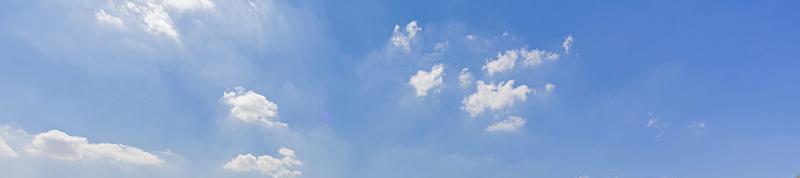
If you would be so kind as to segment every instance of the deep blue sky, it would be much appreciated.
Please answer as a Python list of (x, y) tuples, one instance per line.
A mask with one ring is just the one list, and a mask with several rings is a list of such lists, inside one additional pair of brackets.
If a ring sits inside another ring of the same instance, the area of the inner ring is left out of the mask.
[[(678, 177), (683, 178), (732, 177), (790, 177), (800, 172), (800, 61), (800, 14), (798, 1), (363, 1), (212, 0), (214, 7), (179, 9), (159, 0), (6, 0), (0, 4), (0, 125), (27, 132), (18, 138), (0, 134), (18, 157), (0, 157), (0, 174), (23, 177), (270, 177), (256, 172), (236, 172), (223, 169), (225, 163), (240, 154), (279, 156), (279, 147), (295, 150), (303, 177), (603, 177)], [(31, 137), (55, 129), (97, 143), (125, 144), (157, 155), (166, 162), (157, 166), (119, 164), (98, 158), (74, 161), (53, 159), (25, 151)], [(240, 86), (258, 93), (278, 105), (276, 120), (289, 125), (288, 129), (270, 128), (237, 120), (222, 95)], [(522, 101), (472, 117), (464, 108), (464, 99), (476, 92), (477, 79), (493, 85), (510, 80), (537, 90)], [(512, 70), (491, 76), (481, 67), (504, 51), (526, 47), (559, 53), (560, 59), (531, 67), (522, 66), (520, 58)], [(178, 38), (148, 28), (145, 16), (124, 7), (125, 2), (162, 6)], [(442, 85), (419, 97), (408, 80), (419, 71), (430, 71), (435, 64), (443, 64)], [(399, 25), (401, 35), (412, 20), (421, 27), (406, 51), (392, 44), (394, 26)], [(486, 128), (513, 115), (526, 119), (524, 126), (505, 132), (489, 132)], [(458, 71), (466, 67), (473, 74), (473, 83), (461, 88)], [(120, 26), (100, 21), (97, 14), (101, 10), (121, 20)], [(575, 40), (568, 54), (561, 45), (570, 34)], [(558, 86), (550, 94), (543, 93), (546, 83)], [(448, 45), (443, 51), (434, 50), (436, 43)], [(647, 126), (653, 118), (659, 119), (655, 125)]]

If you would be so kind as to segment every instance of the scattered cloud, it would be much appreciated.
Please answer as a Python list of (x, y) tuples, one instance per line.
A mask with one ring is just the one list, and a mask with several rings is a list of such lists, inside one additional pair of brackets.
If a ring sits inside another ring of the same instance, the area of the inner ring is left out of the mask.
[(288, 128), (288, 124), (277, 121), (278, 113), (278, 105), (273, 102), (269, 101), (266, 97), (251, 90), (247, 91), (241, 87), (237, 87), (232, 91), (224, 92), (222, 99), (222, 101), (230, 107), (230, 116), (245, 123), (258, 124), (270, 128)]
[(465, 87), (469, 86), (472, 82), (472, 74), (473, 73), (469, 72), (469, 68), (462, 68), (458, 78), (459, 80), (459, 84), (461, 87)]
[(223, 168), (230, 171), (239, 172), (244, 172), (257, 171), (264, 175), (270, 176), (274, 178), (290, 178), (299, 176), (303, 173), (296, 168), (303, 163), (297, 159), (294, 151), (288, 148), (283, 147), (278, 150), (279, 154), (283, 156), (282, 158), (277, 158), (267, 155), (256, 157), (251, 154), (243, 155), (239, 155), (225, 164)]
[(661, 121), (659, 117), (655, 116), (655, 114), (651, 113), (649, 113), (649, 117), (647, 125), (646, 124), (647, 128), (652, 128), (656, 130), (657, 132), (657, 138), (661, 138), (665, 132), (664, 129), (665, 128), (666, 128), (668, 124)]
[(18, 156), (17, 152), (12, 149), (5, 141), (1, 136), (0, 138), (0, 157), (18, 157)]
[(462, 109), (470, 114), (470, 116), (474, 117), (488, 109), (495, 111), (512, 106), (517, 102), (521, 102), (526, 100), (527, 94), (533, 92), (527, 85), (521, 85), (514, 88), (514, 80), (509, 80), (505, 82), (502, 82), (496, 85), (489, 83), (487, 84), (480, 80), (476, 82), (477, 88), (476, 92), (468, 96), (462, 101), (463, 105)]
[(472, 35), (470, 34), (465, 36), (465, 40), (467, 40), (471, 41), (477, 39), (477, 36), (476, 35)]
[(546, 84), (545, 85), (545, 92), (546, 94), (550, 94), (555, 90), (556, 86), (556, 85), (552, 83), (548, 83)]
[(416, 96), (420, 97), (421, 96), (426, 96), (429, 90), (434, 90), (434, 92), (438, 92), (441, 87), (443, 82), (442, 78), (444, 71), (444, 64), (437, 64), (432, 67), (431, 71), (425, 71), (421, 70), (417, 71), (417, 74), (412, 76), (409, 81), (409, 84), (415, 88), (416, 92)]
[(519, 50), (519, 52), (524, 61), (522, 62), (524, 66), (536, 66), (545, 62), (553, 62), (558, 60), (560, 56), (560, 55), (553, 52), (538, 49), (528, 50), (524, 48), (523, 48)]
[(518, 116), (509, 116), (507, 119), (497, 122), (485, 128), (485, 131), (490, 132), (509, 132), (514, 131), (522, 127), (526, 124), (527, 120), (523, 118)]
[(706, 126), (705, 122), (701, 121), (697, 121), (693, 123), (686, 127), (689, 129), (694, 129), (701, 130), (706, 128)]
[(564, 47), (565, 54), (569, 54), (569, 52), (572, 47), (574, 39), (573, 38), (571, 34), (567, 36), (562, 44), (563, 49)]
[(482, 68), (484, 70), (491, 76), (495, 74), (495, 73), (504, 72), (512, 70), (515, 64), (519, 54), (518, 50), (508, 50), (503, 53), (498, 53), (497, 57), (493, 60), (489, 59)]
[(95, 17), (97, 24), (111, 26), (117, 28), (122, 28), (125, 26), (124, 25), (121, 19), (117, 17), (110, 15), (104, 10), (100, 10), (96, 12), (95, 13)]
[(72, 136), (57, 130), (51, 130), (49, 131), (35, 135), (30, 143), (23, 148), (25, 152), (29, 153), (36, 156), (40, 156), (69, 161), (74, 161), (86, 159), (101, 159), (116, 162), (144, 165), (161, 165), (164, 161), (155, 155), (134, 147), (119, 144), (103, 143), (89, 143), (87, 138), (82, 137)]
[(410, 22), (405, 26), (405, 29), (401, 29), (400, 25), (395, 25), (394, 31), (390, 41), (394, 47), (400, 48), (406, 50), (404, 51), (409, 51), (411, 50), (410, 45), (411, 41), (414, 40), (418, 32), (422, 30), (422, 29), (423, 28), (418, 26), (416, 21), (415, 20)]
[(581, 175), (583, 176), (578, 176), (575, 178), (589, 178), (589, 176), (585, 175)]
[(180, 11), (191, 10), (213, 9), (214, 9), (214, 3), (210, 0), (165, 0), (164, 2), (164, 6), (168, 7), (173, 8)]

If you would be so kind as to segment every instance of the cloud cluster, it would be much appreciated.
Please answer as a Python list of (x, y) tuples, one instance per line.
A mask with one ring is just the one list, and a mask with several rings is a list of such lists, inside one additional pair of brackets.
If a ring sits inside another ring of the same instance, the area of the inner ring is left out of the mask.
[(434, 92), (438, 92), (441, 87), (443, 82), (442, 78), (444, 71), (444, 64), (437, 64), (432, 67), (430, 71), (422, 71), (424, 70), (417, 71), (417, 74), (413, 75), (409, 80), (409, 84), (415, 88), (416, 92), (416, 96), (420, 97), (421, 96), (426, 96), (429, 90), (434, 90)]
[(486, 64), (481, 68), (486, 71), (489, 76), (491, 76), (497, 73), (507, 72), (512, 70), (517, 62), (517, 59), (523, 59), (522, 64), (525, 66), (536, 66), (545, 62), (553, 62), (559, 59), (560, 55), (553, 52), (538, 49), (528, 50), (527, 48), (523, 47), (524, 48), (507, 50), (503, 53), (498, 53), (496, 58), (487, 60)]
[[(30, 135), (20, 129), (13, 129), (7, 126), (0, 127), (0, 157), (19, 157), (21, 153), (26, 153), (33, 156), (49, 158), (66, 161), (95, 160), (102, 160), (119, 163), (154, 166), (162, 165), (165, 161), (155, 154), (144, 151), (142, 149), (122, 144), (104, 143), (90, 143), (88, 139), (84, 137), (72, 136), (58, 130), (52, 130), (34, 135)], [(20, 150), (25, 152), (17, 152), (12, 148), (15, 146)], [(4, 141), (6, 140), (12, 140), (15, 144)]]
[(288, 148), (282, 147), (278, 151), (282, 158), (276, 158), (269, 155), (265, 155), (257, 157), (253, 156), (252, 154), (240, 155), (226, 163), (223, 168), (227, 170), (238, 172), (247, 172), (254, 171), (259, 172), (264, 175), (270, 176), (274, 178), (290, 178), (299, 176), (303, 173), (296, 168), (303, 163), (297, 159), (294, 151)]
[(462, 109), (468, 112), (470, 116), (474, 117), (488, 109), (496, 111), (512, 106), (517, 102), (524, 102), (527, 98), (527, 94), (534, 91), (526, 85), (514, 86), (514, 80), (509, 80), (495, 85), (491, 83), (485, 83), (482, 81), (477, 81), (477, 87), (476, 92), (468, 96), (462, 101), (463, 105)]
[(422, 28), (418, 26), (416, 21), (411, 21), (406, 25), (403, 30), (399, 25), (395, 25), (394, 31), (390, 41), (393, 46), (399, 48), (403, 49), (406, 51), (411, 51), (410, 44), (412, 40), (414, 40), (418, 32), (422, 30)]
[(180, 34), (176, 28), (170, 13), (166, 9), (168, 8), (173, 9), (175, 14), (189, 10), (207, 10), (215, 8), (213, 2), (209, 0), (146, 0), (144, 1), (124, 1), (112, 8), (95, 10), (96, 24), (112, 26), (121, 29), (129, 26), (138, 28), (154, 36), (163, 37), (174, 40), (180, 44)]
[(509, 132), (514, 131), (520, 128), (525, 125), (527, 121), (523, 118), (518, 116), (509, 116), (508, 118), (501, 121), (495, 123), (485, 128), (485, 131), (490, 132)]
[(258, 124), (270, 128), (287, 128), (288, 124), (277, 121), (278, 113), (278, 105), (273, 102), (268, 100), (266, 97), (251, 90), (247, 91), (241, 87), (237, 87), (232, 91), (224, 92), (221, 100), (230, 107), (230, 116), (245, 123)]

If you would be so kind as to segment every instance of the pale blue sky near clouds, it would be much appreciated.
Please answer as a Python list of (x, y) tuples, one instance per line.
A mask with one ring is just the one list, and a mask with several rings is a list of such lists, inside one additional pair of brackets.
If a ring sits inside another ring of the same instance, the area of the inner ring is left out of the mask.
[[(41, 1), (8, 0), (0, 3), (0, 147), (0, 177), (456, 177), (791, 177), (800, 171), (800, 144), (796, 138), (800, 133), (798, 40), (800, 27), (795, 1), (451, 1), (177, 0), (115, 0)], [(564, 49), (567, 36), (573, 37), (569, 52)], [(462, 77), (463, 68), (472, 75)]]

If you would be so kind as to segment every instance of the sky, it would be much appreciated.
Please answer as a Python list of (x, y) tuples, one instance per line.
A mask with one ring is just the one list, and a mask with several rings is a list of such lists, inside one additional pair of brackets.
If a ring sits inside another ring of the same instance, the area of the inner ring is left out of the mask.
[(553, 1), (363, 0), (318, 1), (314, 0), (3, 0), (0, 9), (0, 177), (29, 178), (70, 177), (93, 178), (109, 177), (356, 178), (429, 178), (452, 177), (475, 178), (679, 178), (738, 177), (786, 178), (800, 174), (800, 52), (800, 2), (785, 0), (745, 1), (642, 0), (602, 1), (574, 0)]

